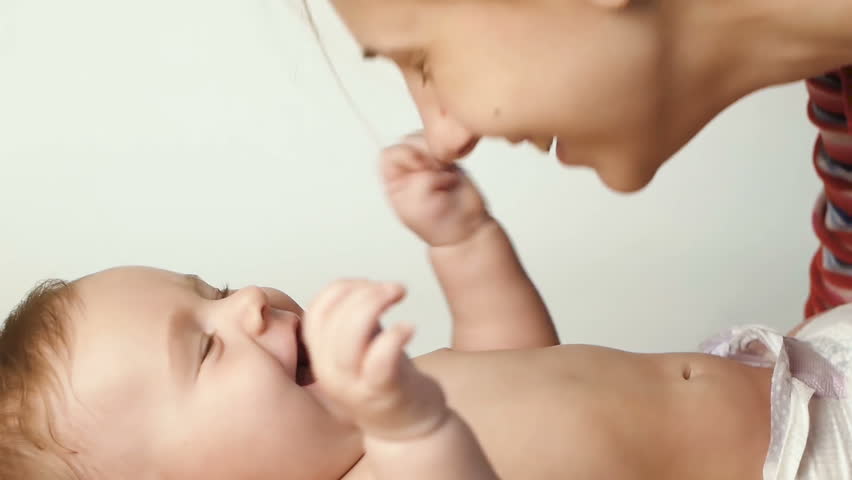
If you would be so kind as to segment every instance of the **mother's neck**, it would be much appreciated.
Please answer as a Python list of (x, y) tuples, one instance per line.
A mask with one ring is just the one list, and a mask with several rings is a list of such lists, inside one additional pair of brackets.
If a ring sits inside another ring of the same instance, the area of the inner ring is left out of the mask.
[(721, 87), (744, 94), (764, 87), (808, 78), (852, 63), (852, 0), (722, 0), (660, 0), (662, 17), (672, 35), (671, 42), (676, 50), (672, 58), (684, 75), (698, 75), (722, 83)]
[(657, 37), (660, 90), (667, 92), (662, 98), (660, 118), (677, 123), (667, 125), (661, 120), (661, 127), (667, 130), (667, 156), (686, 143), (709, 121), (728, 106), (744, 96), (762, 88), (809, 78), (852, 63), (852, 0), (713, 0), (633, 0), (635, 10), (654, 9), (652, 30)]

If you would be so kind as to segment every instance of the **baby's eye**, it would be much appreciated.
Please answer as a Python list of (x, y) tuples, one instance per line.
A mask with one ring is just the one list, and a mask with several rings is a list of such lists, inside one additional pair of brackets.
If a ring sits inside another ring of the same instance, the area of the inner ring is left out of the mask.
[(223, 299), (228, 297), (232, 293), (227, 284), (224, 287), (216, 289), (217, 299)]

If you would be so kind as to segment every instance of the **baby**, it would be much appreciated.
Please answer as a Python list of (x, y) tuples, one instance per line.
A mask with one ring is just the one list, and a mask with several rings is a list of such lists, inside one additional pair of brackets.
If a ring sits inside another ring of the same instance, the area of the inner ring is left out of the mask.
[(523, 269), (503, 228), (491, 217), (478, 190), (460, 169), (438, 165), (427, 155), (423, 138), (413, 137), (383, 153), (382, 172), (390, 202), (403, 223), (429, 244), (429, 256), (453, 315), (452, 346), (411, 360), (403, 353), (413, 329), (401, 323), (381, 330), (381, 314), (405, 296), (400, 285), (353, 279), (335, 282), (318, 295), (305, 311), (285, 293), (269, 288), (216, 289), (197, 277), (146, 268), (120, 268), (97, 273), (69, 284), (53, 283), (37, 289), (10, 315), (0, 340), (0, 479), (61, 479), (350, 480), (739, 479), (850, 478), (852, 458), (847, 452), (852, 412), (847, 394), (852, 334), (850, 310), (838, 309), (812, 321), (792, 339), (758, 326), (738, 328), (706, 343), (706, 353), (638, 354), (591, 346), (560, 345), (547, 309)]

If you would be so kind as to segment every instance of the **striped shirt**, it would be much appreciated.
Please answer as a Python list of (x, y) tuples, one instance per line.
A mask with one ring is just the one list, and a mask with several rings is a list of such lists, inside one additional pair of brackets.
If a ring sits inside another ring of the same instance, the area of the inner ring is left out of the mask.
[(823, 183), (824, 187), (814, 208), (812, 220), (814, 230), (821, 244), (813, 258), (810, 269), (810, 292), (805, 308), (805, 318), (809, 317), (842, 304), (852, 303), (852, 66), (807, 80), (806, 84), (809, 95), (808, 114), (811, 121), (819, 130), (813, 151), (814, 166)]

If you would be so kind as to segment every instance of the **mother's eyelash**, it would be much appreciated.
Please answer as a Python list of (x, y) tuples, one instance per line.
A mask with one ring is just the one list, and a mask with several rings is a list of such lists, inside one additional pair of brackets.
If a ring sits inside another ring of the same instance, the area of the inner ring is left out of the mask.
[(217, 299), (223, 299), (228, 297), (232, 293), (227, 284), (220, 288), (216, 289), (217, 295)]

